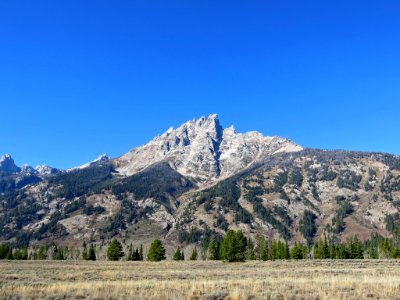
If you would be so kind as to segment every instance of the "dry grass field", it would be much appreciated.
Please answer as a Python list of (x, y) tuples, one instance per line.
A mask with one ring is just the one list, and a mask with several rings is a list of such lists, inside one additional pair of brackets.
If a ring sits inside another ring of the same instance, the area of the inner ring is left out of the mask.
[(48, 261), (0, 261), (0, 299), (7, 299), (186, 299), (386, 299), (400, 299), (400, 261), (393, 260), (353, 261), (324, 261), (310, 260), (303, 261), (250, 262), (233, 264), (218, 262), (163, 262), (159, 263), (139, 262), (122, 262)]

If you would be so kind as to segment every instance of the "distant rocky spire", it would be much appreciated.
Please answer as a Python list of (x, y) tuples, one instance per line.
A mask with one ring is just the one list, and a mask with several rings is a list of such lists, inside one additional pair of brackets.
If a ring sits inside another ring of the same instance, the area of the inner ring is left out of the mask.
[(20, 168), (16, 166), (10, 154), (6, 154), (2, 156), (0, 160), (0, 172), (6, 173), (9, 174), (16, 173), (20, 171)]

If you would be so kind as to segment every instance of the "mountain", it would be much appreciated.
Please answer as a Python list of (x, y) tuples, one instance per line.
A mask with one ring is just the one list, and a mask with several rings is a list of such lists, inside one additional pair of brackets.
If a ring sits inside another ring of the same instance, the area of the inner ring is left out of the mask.
[(6, 154), (2, 156), (0, 160), (0, 173), (7, 174), (12, 174), (17, 173), (21, 170), (15, 164), (13, 159), (12, 159), (11, 155), (7, 154)]
[[(3, 157), (0, 170), (0, 242), (9, 242), (15, 245), (57, 243), (72, 246), (81, 245), (83, 241), (102, 244), (113, 237), (119, 237), (134, 244), (147, 243), (155, 238), (163, 238), (169, 248), (206, 241), (213, 234), (221, 235), (230, 228), (243, 230), (247, 235), (254, 237), (260, 233), (294, 242), (299, 241), (311, 244), (318, 238), (325, 235), (335, 239), (343, 240), (355, 234), (364, 240), (374, 234), (390, 236), (400, 224), (400, 157), (390, 154), (361, 152), (306, 149), (285, 138), (264, 136), (259, 132), (237, 133), (233, 127), (223, 128), (216, 114), (189, 121), (175, 129), (171, 128), (148, 143), (114, 159), (104, 155), (87, 164), (64, 171), (57, 171), (44, 167), (34, 169), (28, 166), (16, 167), (10, 156)], [(22, 184), (18, 184), (20, 178), (31, 178)]]
[(23, 188), (28, 185), (32, 184), (37, 183), (51, 176), (59, 173), (59, 170), (45, 165), (34, 168), (26, 164), (19, 168), (15, 163), (13, 159), (10, 154), (4, 154), (0, 160), (0, 195), (5, 193), (9, 193), (19, 189)]
[(225, 129), (220, 125), (218, 116), (214, 114), (197, 120), (192, 120), (175, 129), (171, 128), (144, 146), (137, 148), (114, 160), (114, 165), (119, 173), (128, 176), (138, 172), (155, 163), (163, 161), (167, 161), (173, 169), (177, 170), (180, 174), (190, 177), (201, 183), (209, 183), (222, 178), (226, 178), (270, 155), (280, 152), (292, 152), (304, 149), (289, 140), (278, 137), (267, 137), (257, 132), (237, 133), (233, 127)]

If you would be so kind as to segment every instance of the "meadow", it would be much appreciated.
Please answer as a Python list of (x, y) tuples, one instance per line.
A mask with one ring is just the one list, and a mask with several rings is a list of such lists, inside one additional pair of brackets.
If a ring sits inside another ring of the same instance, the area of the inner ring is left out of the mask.
[(0, 299), (7, 299), (175, 299), (207, 299), (211, 300), (224, 299), (400, 299), (400, 260), (302, 260), (300, 261), (278, 261), (234, 263), (228, 263), (208, 261), (186, 261), (180, 262), (166, 261), (154, 263), (149, 262), (67, 261), (0, 261)]

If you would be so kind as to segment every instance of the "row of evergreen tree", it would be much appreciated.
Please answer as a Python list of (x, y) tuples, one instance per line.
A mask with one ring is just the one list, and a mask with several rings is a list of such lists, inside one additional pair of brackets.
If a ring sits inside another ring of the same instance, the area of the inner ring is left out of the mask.
[[(291, 259), (363, 259), (400, 258), (400, 242), (398, 238), (389, 239), (375, 234), (368, 240), (363, 243), (357, 236), (350, 238), (343, 243), (324, 237), (311, 246), (297, 242), (290, 247), (287, 241), (275, 240), (275, 239), (267, 241), (263, 235), (257, 235), (254, 245), (252, 239), (245, 237), (242, 231), (229, 230), (224, 237), (213, 235), (209, 240), (207, 244), (201, 248), (201, 259), (216, 260), (231, 262), (240, 262), (248, 260), (268, 260)], [(124, 258), (128, 261), (160, 261), (166, 259), (166, 250), (161, 241), (157, 239), (151, 245), (145, 258), (142, 245), (135, 248), (130, 243), (125, 254), (123, 244), (114, 238), (107, 247), (106, 255), (108, 260), (115, 261)], [(21, 249), (13, 249), (10, 245), (0, 244), (0, 259), (31, 260), (42, 260), (46, 259), (63, 260), (71, 257), (72, 248), (59, 247), (53, 243), (49, 246), (45, 245), (30, 251), (25, 247)], [(74, 259), (97, 260), (95, 245), (83, 243), (82, 250)], [(185, 255), (182, 249), (178, 247), (171, 258), (176, 261), (185, 260)], [(199, 258), (198, 248), (194, 247), (188, 260), (195, 260)]]

